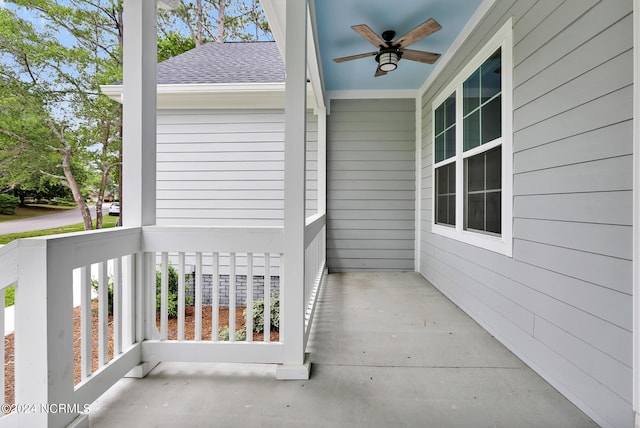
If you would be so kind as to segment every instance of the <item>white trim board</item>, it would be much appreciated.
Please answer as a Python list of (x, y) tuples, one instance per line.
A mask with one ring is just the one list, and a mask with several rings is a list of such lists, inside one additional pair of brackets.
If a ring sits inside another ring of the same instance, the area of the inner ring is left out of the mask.
[(633, 104), (633, 261), (632, 265), (633, 275), (633, 396), (632, 402), (635, 413), (635, 427), (640, 426), (640, 41), (640, 0), (633, 0), (633, 61), (634, 65)]
[[(229, 83), (217, 84), (174, 84), (157, 86), (157, 109), (189, 109), (198, 108), (223, 109), (284, 108), (285, 83), (251, 83), (233, 84)], [(110, 98), (122, 104), (122, 85), (101, 85), (101, 91)], [(316, 101), (313, 90), (312, 85), (307, 84), (307, 104), (316, 108)]]

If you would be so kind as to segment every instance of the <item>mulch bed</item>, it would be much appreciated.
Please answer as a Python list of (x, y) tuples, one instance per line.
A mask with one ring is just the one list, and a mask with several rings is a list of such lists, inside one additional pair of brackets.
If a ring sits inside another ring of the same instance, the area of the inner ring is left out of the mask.
[[(5, 404), (14, 404), (14, 333), (5, 336)], [(75, 307), (74, 312), (74, 369), (75, 385), (81, 381), (81, 370), (80, 307)], [(96, 371), (98, 367), (98, 326), (97, 303), (95, 300), (92, 305), (92, 371)], [(185, 340), (194, 340), (195, 334), (195, 309), (192, 305), (185, 309), (185, 321), (184, 332)], [(210, 306), (202, 306), (202, 340), (210, 340), (212, 332), (212, 311)], [(113, 357), (113, 328), (112, 317), (109, 315), (108, 332), (108, 356), (109, 362)], [(177, 340), (178, 319), (168, 319), (168, 334), (169, 340)], [(228, 326), (229, 312), (228, 308), (219, 308), (219, 329)], [(245, 320), (242, 315), (244, 307), (237, 307), (236, 312), (236, 331), (245, 328)], [(262, 342), (264, 338), (264, 333), (253, 333), (253, 341)], [(270, 340), (276, 343), (279, 339), (279, 331), (271, 331)], [(160, 329), (160, 322), (158, 317), (157, 325)]]

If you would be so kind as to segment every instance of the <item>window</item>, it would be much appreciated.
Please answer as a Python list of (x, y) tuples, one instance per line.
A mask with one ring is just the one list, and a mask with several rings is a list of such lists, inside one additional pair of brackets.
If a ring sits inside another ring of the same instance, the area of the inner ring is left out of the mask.
[(512, 168), (511, 117), (512, 113), (511, 92), (512, 83), (511, 26), (510, 20), (433, 102), (433, 152), (434, 208), (432, 231), (475, 245), (511, 256), (512, 220), (511, 194)]
[(451, 163), (447, 165), (436, 169), (436, 222), (442, 224), (455, 225), (455, 205), (456, 190), (455, 179), (455, 163)]

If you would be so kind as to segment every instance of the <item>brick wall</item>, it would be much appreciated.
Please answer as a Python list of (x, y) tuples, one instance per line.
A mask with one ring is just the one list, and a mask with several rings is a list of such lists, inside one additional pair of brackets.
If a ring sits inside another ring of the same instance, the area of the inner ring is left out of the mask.
[[(236, 307), (245, 307), (247, 296), (247, 275), (236, 275)], [(229, 287), (230, 279), (229, 275), (219, 275), (219, 305), (225, 307), (229, 307)], [(209, 274), (202, 274), (202, 291), (203, 305), (207, 306), (212, 304), (213, 275)], [(253, 277), (253, 301), (264, 299), (264, 284), (265, 280), (264, 276), (256, 276)], [(195, 304), (195, 277), (192, 275), (188, 275), (185, 282), (187, 289), (185, 294), (191, 305)], [(279, 276), (271, 276), (270, 285), (270, 290), (272, 294), (279, 294)]]

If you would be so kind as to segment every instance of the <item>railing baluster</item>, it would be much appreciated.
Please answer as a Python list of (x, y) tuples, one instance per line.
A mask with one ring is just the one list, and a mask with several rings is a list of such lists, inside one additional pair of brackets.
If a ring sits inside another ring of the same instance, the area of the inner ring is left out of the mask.
[(235, 317), (236, 313), (236, 253), (230, 253), (230, 261), (229, 296), (229, 305), (228, 309), (229, 317), (229, 341), (234, 343), (235, 339), (236, 323)]
[(113, 287), (113, 331), (114, 355), (119, 355), (122, 351), (122, 257), (118, 257), (114, 260)]
[(178, 340), (184, 340), (184, 333), (185, 311), (185, 253), (181, 251), (178, 255), (178, 334)]
[(161, 326), (160, 330), (161, 336), (161, 340), (168, 340), (168, 276), (169, 272), (168, 267), (168, 252), (161, 252), (161, 305), (160, 322)]
[(211, 309), (212, 313), (212, 334), (211, 338), (214, 342), (218, 341), (219, 315), (219, 255), (215, 251), (212, 255), (212, 265), (213, 269), (212, 276), (212, 305)]
[(246, 342), (253, 342), (253, 312), (252, 308), (253, 304), (253, 253), (247, 253), (247, 287), (245, 303), (246, 321), (245, 319)]
[(81, 337), (81, 379), (87, 378), (92, 372), (92, 305), (91, 292), (92, 288), (91, 271), (91, 266), (81, 268), (81, 329), (80, 333)]
[(136, 289), (135, 283), (136, 273), (136, 266), (135, 268), (136, 257), (132, 255), (127, 255), (124, 258), (126, 268), (124, 278), (126, 278), (126, 294), (122, 297), (126, 297), (123, 306), (123, 322), (126, 334), (123, 335), (124, 345), (128, 347), (136, 342), (136, 305), (135, 301)]
[(270, 337), (271, 323), (270, 319), (271, 283), (271, 261), (270, 254), (265, 253), (264, 258), (264, 263), (265, 275), (263, 292), (264, 296), (264, 307), (263, 305), (264, 311), (263, 310), (264, 317), (264, 342), (270, 342)]
[(101, 367), (105, 365), (108, 361), (108, 281), (107, 262), (103, 261), (98, 264), (99, 275), (98, 284), (98, 335), (99, 339), (98, 344), (98, 366)]
[(196, 258), (195, 299), (195, 340), (198, 341), (202, 340), (202, 253), (197, 251)]

